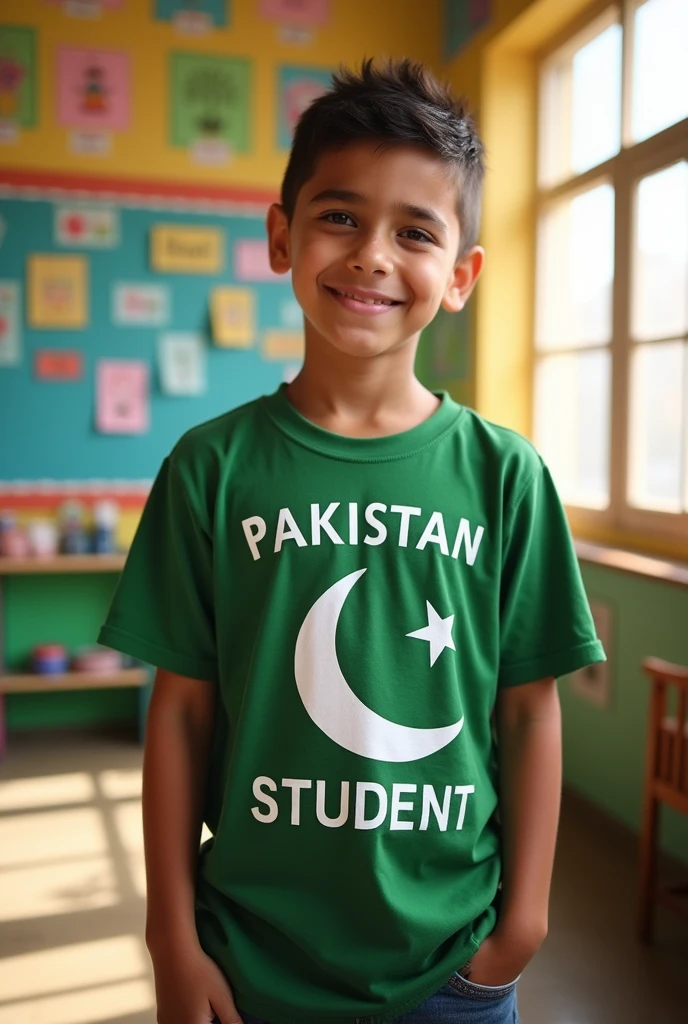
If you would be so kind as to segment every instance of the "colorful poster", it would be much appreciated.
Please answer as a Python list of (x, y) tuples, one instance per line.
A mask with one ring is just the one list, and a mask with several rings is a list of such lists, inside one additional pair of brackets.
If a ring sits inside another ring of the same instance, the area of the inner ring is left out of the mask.
[(223, 142), (230, 152), (246, 152), (249, 147), (249, 124), (250, 62), (245, 59), (198, 53), (172, 53), (171, 58), (170, 117), (171, 145), (178, 147), (191, 148), (201, 142)]
[(116, 283), (112, 290), (112, 319), (116, 324), (131, 326), (163, 326), (169, 322), (170, 314), (170, 297), (168, 287), (161, 285), (155, 285), (128, 283)]
[(469, 42), (473, 36), (491, 20), (491, 0), (444, 0), (444, 29), (443, 33), (445, 58), (451, 58)]
[(40, 350), (35, 353), (34, 362), (35, 376), (40, 380), (69, 381), (80, 380), (83, 376), (83, 353), (73, 350)]
[(86, 260), (83, 256), (49, 255), (35, 255), (28, 258), (28, 311), (27, 318), (30, 326), (40, 328), (85, 327), (87, 322), (87, 285), (88, 269)]
[(57, 245), (84, 248), (113, 248), (119, 244), (119, 213), (116, 209), (102, 206), (59, 205), (55, 209), (55, 241)]
[(143, 434), (149, 429), (149, 372), (147, 362), (131, 360), (102, 360), (97, 364), (96, 395), (96, 429), (102, 433), (125, 434)]
[(279, 76), (277, 129), (278, 133), (277, 148), (289, 149), (296, 124), (300, 116), (311, 103), (331, 87), (331, 72), (310, 68), (282, 66), (279, 71)]
[(17, 281), (0, 281), (0, 367), (16, 367), (21, 361), (21, 328), (20, 305), (20, 285)]
[(260, 0), (260, 16), (266, 20), (277, 22), (282, 24), (312, 27), (321, 27), (328, 23), (330, 12), (330, 0)]
[(215, 344), (222, 347), (247, 348), (253, 346), (255, 335), (255, 296), (251, 290), (231, 287), (220, 287), (214, 289), (211, 295), (211, 318), (212, 334)]
[(220, 273), (224, 266), (224, 232), (220, 229), (212, 227), (193, 227), (162, 225), (157, 225), (151, 229), (151, 265), (153, 270), (187, 273)]
[(161, 336), (159, 343), (159, 368), (161, 389), (165, 394), (179, 396), (196, 396), (206, 392), (206, 359), (205, 346), (202, 338), (196, 334), (183, 332), (171, 332)]
[(160, 20), (172, 21), (175, 28), (180, 34), (189, 35), (204, 35), (214, 27), (227, 25), (227, 8), (230, 0), (155, 0), (155, 17)]
[(59, 122), (68, 127), (100, 131), (105, 130), (125, 130), (130, 124), (129, 56), (126, 52), (105, 50), (62, 47), (58, 53), (58, 74), (57, 93)]
[(264, 358), (270, 360), (290, 360), (303, 359), (305, 351), (305, 344), (303, 332), (279, 330), (271, 330), (264, 333), (262, 352)]
[(239, 239), (234, 246), (234, 275), (237, 280), (248, 282), (276, 282), (288, 280), (287, 276), (275, 274), (271, 269), (269, 259), (268, 244), (266, 239)]
[(0, 141), (12, 141), (16, 138), (19, 128), (32, 127), (37, 123), (37, 95), (36, 76), (35, 31), (30, 28), (1, 25), (0, 30)]

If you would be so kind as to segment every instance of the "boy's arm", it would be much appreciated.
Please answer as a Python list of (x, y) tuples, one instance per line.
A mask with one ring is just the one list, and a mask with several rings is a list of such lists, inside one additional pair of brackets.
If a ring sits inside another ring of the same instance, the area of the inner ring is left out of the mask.
[(471, 980), (484, 985), (506, 985), (518, 976), (540, 947), (548, 931), (548, 907), (561, 797), (561, 715), (556, 679), (548, 678), (527, 684), (500, 688), (496, 705), (496, 719), (499, 748), (500, 798), (503, 846), (502, 902), (497, 926), (471, 960), (468, 974)]
[(158, 669), (148, 714), (143, 771), (143, 818), (147, 887), (146, 940), (154, 966), (159, 1024), (207, 1024), (215, 1012), (223, 1024), (237, 1024), (241, 1021), (233, 1002), (231, 991), (219, 968), (203, 953), (196, 931), (194, 909), (194, 884), (199, 847), (215, 701), (215, 684)]
[(561, 713), (556, 680), (549, 678), (536, 682), (500, 689), (496, 706), (496, 718), (499, 747), (500, 803), (503, 843), (503, 890), (499, 924), (500, 932), (517, 940), (521, 939), (535, 951), (545, 938), (548, 928), (548, 908), (561, 798), (562, 770)]

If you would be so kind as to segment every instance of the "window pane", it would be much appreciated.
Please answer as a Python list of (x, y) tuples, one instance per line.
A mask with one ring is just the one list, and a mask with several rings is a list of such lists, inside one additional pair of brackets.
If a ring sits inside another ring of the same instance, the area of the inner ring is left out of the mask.
[(609, 500), (609, 444), (611, 361), (609, 351), (598, 351), (546, 357), (538, 361), (535, 384), (535, 415), (534, 432), (536, 445), (551, 469), (562, 498), (568, 504), (598, 509), (607, 507)]
[(631, 371), (631, 395), (629, 479), (629, 502), (636, 507), (671, 512), (681, 512), (681, 471), (683, 440), (685, 374), (684, 370), (685, 343), (677, 342), (642, 345), (634, 350)]
[(573, 60), (571, 139), (571, 164), (574, 173), (581, 173), (610, 158), (619, 151), (621, 135), (621, 76), (622, 30), (620, 25), (616, 24), (608, 28), (576, 53)]
[(632, 99), (632, 141), (641, 141), (688, 116), (688, 62), (686, 58), (686, 42), (688, 38), (688, 3), (684, 0), (648, 0), (636, 10), (634, 29)]
[(607, 11), (601, 20), (586, 29), (578, 44), (573, 40), (543, 66), (540, 87), (539, 139), (540, 144), (539, 177), (542, 185), (551, 186), (609, 159), (619, 151), (621, 138), (622, 28), (616, 21), (610, 24), (615, 12)]
[(614, 189), (606, 183), (549, 209), (541, 219), (538, 244), (536, 338), (538, 349), (550, 349), (596, 345), (609, 341), (611, 334), (612, 283), (614, 270)]
[(674, 337), (688, 331), (688, 162), (683, 161), (642, 179), (638, 186), (637, 203), (632, 319), (632, 336), (638, 340)]

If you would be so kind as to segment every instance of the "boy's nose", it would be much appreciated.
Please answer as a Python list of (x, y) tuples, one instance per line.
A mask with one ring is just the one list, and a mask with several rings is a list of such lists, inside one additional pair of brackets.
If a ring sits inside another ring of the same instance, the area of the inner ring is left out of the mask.
[(347, 261), (348, 268), (355, 271), (371, 275), (376, 273), (387, 276), (393, 271), (394, 265), (390, 255), (382, 241), (378, 238), (372, 238), (364, 244), (358, 246), (350, 255)]

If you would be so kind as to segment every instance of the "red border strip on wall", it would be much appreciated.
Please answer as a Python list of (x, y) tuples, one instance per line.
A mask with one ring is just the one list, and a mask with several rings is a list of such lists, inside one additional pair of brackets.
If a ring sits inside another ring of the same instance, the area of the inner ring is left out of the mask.
[(230, 203), (237, 204), (249, 204), (266, 207), (279, 200), (278, 192), (274, 190), (223, 186), (152, 179), (138, 179), (122, 177), (104, 177), (80, 174), (45, 172), (32, 170), (4, 168), (0, 172), (0, 185), (38, 190), (63, 189), (70, 192), (106, 193), (125, 196), (140, 196)]

